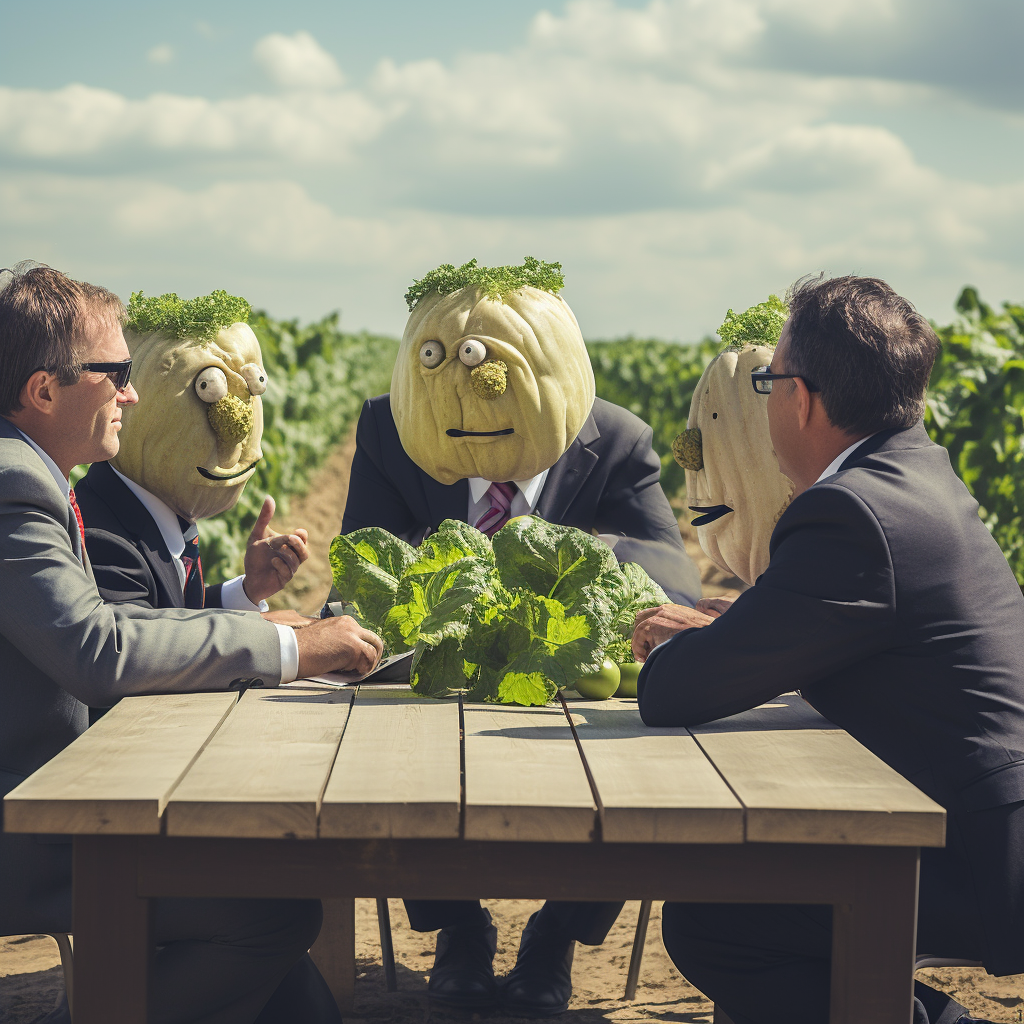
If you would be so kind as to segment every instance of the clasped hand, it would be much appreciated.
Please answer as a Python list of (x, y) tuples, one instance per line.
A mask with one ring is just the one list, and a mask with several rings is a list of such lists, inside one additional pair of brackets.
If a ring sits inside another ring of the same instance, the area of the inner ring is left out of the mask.
[(704, 627), (731, 607), (732, 599), (724, 598), (713, 598), (699, 600), (694, 608), (676, 604), (666, 604), (637, 612), (632, 640), (632, 652), (638, 662), (644, 662), (654, 648), (683, 630)]

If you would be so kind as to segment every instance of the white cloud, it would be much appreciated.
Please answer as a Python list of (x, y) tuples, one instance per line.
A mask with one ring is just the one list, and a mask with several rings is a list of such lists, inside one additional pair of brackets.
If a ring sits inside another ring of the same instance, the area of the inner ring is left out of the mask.
[(286, 89), (311, 90), (328, 90), (338, 88), (344, 84), (344, 77), (333, 56), (323, 49), (308, 32), (299, 31), (290, 37), (277, 32), (266, 36), (256, 43), (252, 54), (256, 61), (274, 83)]
[(147, 58), (151, 64), (164, 65), (171, 63), (174, 60), (175, 52), (173, 48), (167, 44), (160, 44), (150, 49), (147, 53)]

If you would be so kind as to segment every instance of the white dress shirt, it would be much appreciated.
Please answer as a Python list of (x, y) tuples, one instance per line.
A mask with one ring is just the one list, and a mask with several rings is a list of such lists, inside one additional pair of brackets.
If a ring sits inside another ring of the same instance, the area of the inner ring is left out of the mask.
[[(113, 471), (138, 499), (150, 514), (156, 524), (178, 574), (180, 585), (184, 588), (186, 576), (182, 557), (185, 546), (184, 536), (176, 513), (159, 497), (123, 475), (111, 466)], [(221, 605), (224, 609), (258, 612), (269, 610), (266, 601), (262, 601), (257, 605), (248, 599), (243, 587), (244, 575), (233, 578), (221, 586)], [(281, 683), (294, 681), (298, 673), (298, 647), (294, 628), (273, 623), (278, 631), (281, 648), (282, 673)]]
[(842, 464), (854, 450), (875, 435), (875, 432), (856, 441), (836, 457), (822, 473), (814, 483), (820, 482), (831, 476), (836, 474)]
[[(509, 518), (530, 514), (535, 509), (549, 472), (547, 469), (530, 479), (510, 481), (516, 485), (516, 492), (512, 500)], [(481, 478), (468, 478), (469, 490), (467, 517), (467, 522), (474, 527), (491, 506), (487, 493), (492, 481)]]

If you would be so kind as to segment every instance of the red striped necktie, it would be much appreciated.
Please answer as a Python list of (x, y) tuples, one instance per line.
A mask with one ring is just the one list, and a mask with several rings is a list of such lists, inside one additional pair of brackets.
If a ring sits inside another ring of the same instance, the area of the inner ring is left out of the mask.
[(510, 518), (511, 505), (516, 492), (516, 484), (509, 482), (492, 482), (485, 495), (489, 498), (490, 506), (476, 522), (475, 527), (489, 537), (498, 531)]
[(205, 592), (199, 548), (197, 524), (190, 522), (179, 516), (178, 521), (182, 531), (185, 545), (181, 558), (185, 573), (185, 581), (183, 589), (184, 607), (191, 609), (203, 609), (205, 602)]
[(69, 502), (73, 510), (78, 524), (83, 550), (85, 545), (85, 529), (83, 519), (75, 495), (74, 489), (70, 487), (69, 494)]

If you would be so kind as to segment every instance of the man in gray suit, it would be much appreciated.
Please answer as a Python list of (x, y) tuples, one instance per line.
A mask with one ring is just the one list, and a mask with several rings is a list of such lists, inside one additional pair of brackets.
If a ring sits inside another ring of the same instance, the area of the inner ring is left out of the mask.
[[(245, 612), (169, 610), (105, 604), (97, 591), (83, 545), (83, 528), (68, 477), (74, 465), (110, 459), (117, 451), (122, 406), (139, 400), (129, 382), (130, 358), (121, 329), (122, 306), (115, 295), (44, 267), (6, 271), (0, 277), (0, 730), (0, 797), (85, 731), (88, 705), (108, 705), (129, 694), (227, 689), (236, 678), (260, 677), (267, 686), (334, 669), (369, 671), (380, 657), (380, 639), (347, 618), (329, 619), (297, 631)], [(161, 900), (156, 907), (155, 1020), (225, 1024), (295, 1020), (322, 1022), (340, 1020), (321, 979), (303, 957), (319, 930), (322, 910), (318, 901), (224, 900)], [(71, 844), (5, 833), (0, 836), (0, 933), (71, 931)]]

